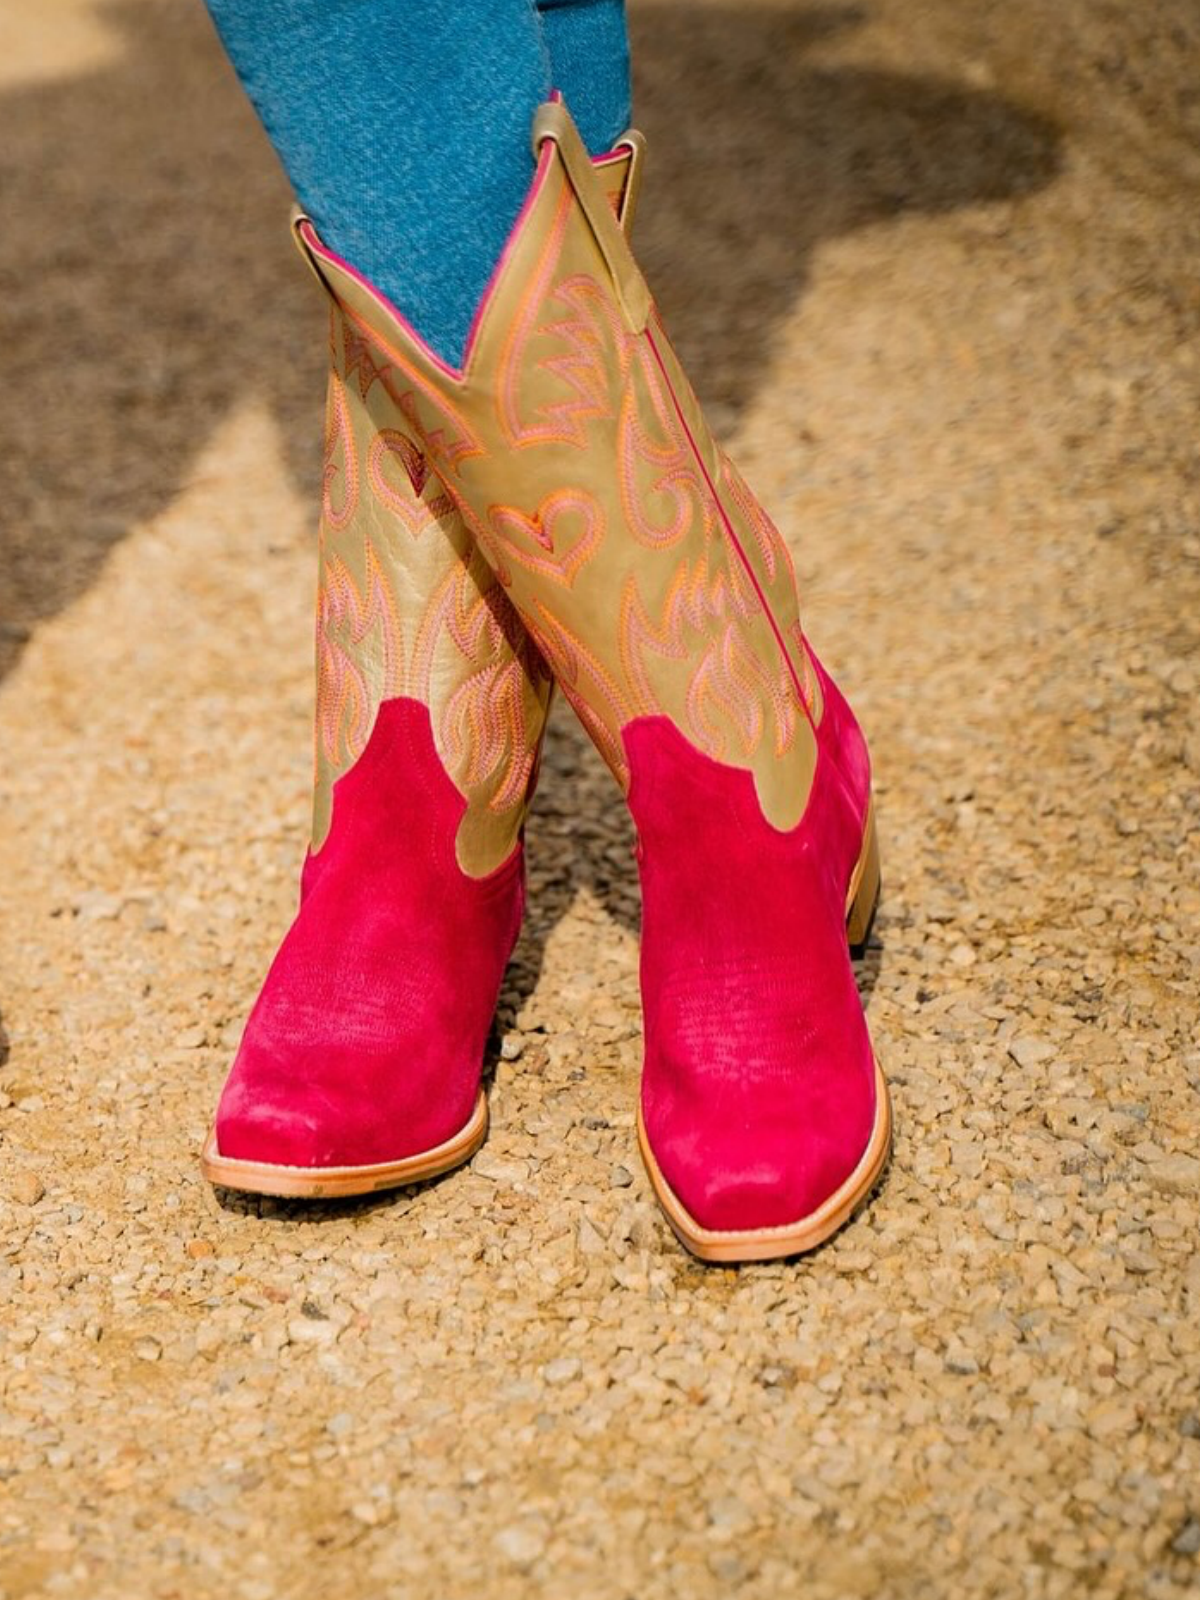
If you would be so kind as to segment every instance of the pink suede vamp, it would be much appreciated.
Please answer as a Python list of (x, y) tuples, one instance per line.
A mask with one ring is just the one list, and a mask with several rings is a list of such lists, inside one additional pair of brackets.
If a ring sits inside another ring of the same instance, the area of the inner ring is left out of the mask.
[(819, 747), (838, 771), (854, 814), (860, 821), (860, 837), (871, 796), (871, 770), (867, 744), (855, 717), (839, 688), (809, 645), (808, 650), (820, 683), (823, 714), (817, 733)]
[(694, 1220), (709, 1230), (754, 1230), (791, 1224), (808, 1216), (850, 1176), (868, 1145), (875, 1118), (875, 1065), (845, 937), (845, 897), (862, 845), (863, 812), (820, 739), (812, 797), (798, 826), (784, 834), (763, 818), (751, 774), (701, 755), (665, 718), (644, 718), (627, 725), (623, 736), (633, 778), (628, 802), (638, 829), (643, 899), (641, 974), (646, 1029), (642, 1106), (647, 1135), (661, 1172)]
[(305, 862), (299, 912), (276, 956), (249, 1021), (217, 1111), (217, 1145), (224, 1157), (304, 1167), (364, 1165), (395, 1160), (436, 1147), (466, 1126), (477, 1098), (485, 1047), (507, 961), (519, 930), (525, 894), (521, 846), (495, 872), (479, 880), (462, 873), (455, 855), (455, 836), (467, 804), (440, 765), (425, 705), (410, 699), (385, 701), (362, 757), (335, 784), (332, 828), (320, 852)]

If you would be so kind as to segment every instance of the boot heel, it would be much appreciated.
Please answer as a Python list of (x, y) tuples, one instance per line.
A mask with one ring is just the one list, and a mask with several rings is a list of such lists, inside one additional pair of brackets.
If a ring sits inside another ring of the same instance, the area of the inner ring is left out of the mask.
[(846, 928), (851, 954), (856, 960), (862, 958), (874, 921), (881, 892), (881, 875), (878, 839), (872, 800), (869, 807), (862, 851), (855, 869), (847, 897)]

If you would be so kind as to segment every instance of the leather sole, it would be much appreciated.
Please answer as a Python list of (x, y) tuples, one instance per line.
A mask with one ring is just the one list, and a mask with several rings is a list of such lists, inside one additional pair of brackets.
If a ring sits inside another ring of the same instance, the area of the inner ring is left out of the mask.
[(437, 1147), (390, 1162), (365, 1165), (309, 1168), (251, 1161), (222, 1156), (217, 1146), (215, 1126), (208, 1135), (200, 1159), (202, 1175), (212, 1183), (228, 1189), (283, 1198), (337, 1199), (400, 1187), (429, 1180), (466, 1162), (481, 1147), (488, 1129), (487, 1099), (481, 1088), (468, 1124)]
[(691, 1216), (667, 1183), (651, 1150), (639, 1105), (637, 1125), (640, 1150), (659, 1205), (681, 1243), (695, 1256), (708, 1263), (733, 1264), (786, 1258), (813, 1250), (844, 1225), (871, 1190), (884, 1170), (890, 1150), (892, 1128), (889, 1091), (881, 1070), (875, 1064), (876, 1118), (869, 1143), (853, 1173), (816, 1210), (792, 1223), (755, 1230), (707, 1230)]
[(846, 902), (846, 932), (852, 956), (856, 959), (862, 959), (873, 926), (881, 892), (881, 866), (873, 797), (868, 806), (863, 845), (851, 879)]

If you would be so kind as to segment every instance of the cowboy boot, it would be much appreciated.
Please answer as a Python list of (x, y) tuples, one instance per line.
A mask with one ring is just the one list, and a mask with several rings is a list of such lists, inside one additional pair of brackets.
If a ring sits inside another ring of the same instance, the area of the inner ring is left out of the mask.
[(245, 1028), (202, 1158), (204, 1176), (226, 1187), (275, 1195), (328, 1196), (353, 1194), (428, 1178), (469, 1158), (486, 1135), (487, 1111), (480, 1084), (485, 1045), (504, 969), (520, 924), (523, 898), (522, 829), (549, 699), (549, 675), (436, 480), (412, 488), (396, 406), (352, 327), (333, 315), (319, 570), (313, 831), (301, 878), (300, 909), (275, 958)]
[(682, 1241), (702, 1259), (731, 1262), (788, 1255), (815, 1246), (848, 1217), (882, 1172), (891, 1136), (887, 1089), (871, 1050), (846, 941), (864, 938), (879, 882), (866, 745), (847, 705), (817, 661), (801, 630), (794, 574), (784, 542), (712, 435), (665, 335), (645, 283), (564, 105), (543, 106), (535, 120), (536, 176), (479, 312), (462, 371), (440, 362), (394, 309), (301, 223), (301, 243), (398, 397), (409, 439), (449, 495), (625, 793), (636, 828), (643, 903), (641, 969), (646, 1043), (639, 1120), (641, 1147), (658, 1200)]
[[(519, 930), (524, 898), (522, 827), (533, 788), (552, 686), (549, 672), (443, 488), (411, 443), (403, 392), (349, 317), (333, 302), (319, 562), (314, 814), (298, 914), (278, 952), (244, 1031), (201, 1161), (206, 1177), (227, 1187), (278, 1195), (335, 1197), (427, 1179), (468, 1159), (486, 1136), (487, 1105), (480, 1085), (485, 1046), (507, 960)], [(628, 156), (604, 168), (606, 193), (627, 224), (636, 199), (636, 172)]]

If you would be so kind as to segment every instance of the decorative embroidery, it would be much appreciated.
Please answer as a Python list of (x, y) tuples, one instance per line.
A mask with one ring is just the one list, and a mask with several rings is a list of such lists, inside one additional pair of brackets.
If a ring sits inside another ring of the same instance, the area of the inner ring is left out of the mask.
[(549, 687), (548, 669), (478, 551), (468, 546), (428, 601), (413, 649), (410, 692), (435, 707), (439, 700), (434, 681), (438, 646), (452, 645), (462, 663), (472, 667), (445, 701), (439, 717), (439, 744), (449, 770), (465, 793), (491, 786), (486, 804), (500, 814), (524, 800), (535, 762), (544, 715), (543, 697), (531, 692), (531, 686)]
[(441, 475), (457, 476), (467, 460), (485, 453), (484, 447), (460, 410), (431, 383), (395, 344), (354, 309), (346, 307), (343, 313), (351, 338), (369, 346), (375, 366), (375, 375), (402, 419), (412, 440), (419, 440), (425, 453)]
[(729, 457), (720, 452), (721, 477), (726, 488), (754, 537), (764, 568), (764, 588), (773, 583), (778, 571), (786, 574), (795, 593), (795, 576), (790, 554), (775, 525), (752, 493)]
[[(692, 569), (681, 561), (662, 608), (661, 621), (656, 625), (645, 608), (635, 577), (628, 580), (622, 596), (620, 627), (621, 658), (636, 693), (641, 714), (654, 715), (663, 705), (652, 683), (647, 654), (665, 661), (691, 661), (685, 696), (684, 728), (697, 746), (717, 759), (752, 758), (769, 724), (774, 730), (773, 748), (781, 754), (790, 747), (796, 728), (794, 698), (788, 692), (789, 675), (782, 665), (774, 674), (747, 637), (744, 621), (760, 614), (757, 596), (736, 578), (736, 568), (711, 571), (706, 555)], [(737, 734), (734, 746), (719, 726), (722, 719)], [(717, 707), (716, 719), (709, 706)]]
[(531, 517), (514, 507), (494, 505), (489, 512), (490, 531), (508, 554), (530, 570), (569, 588), (573, 585), (580, 570), (593, 556), (601, 543), (604, 527), (603, 512), (596, 498), (580, 489), (561, 489), (547, 496)]
[[(621, 730), (637, 716), (668, 715), (706, 754), (753, 770), (764, 811), (782, 828), (799, 820), (815, 750), (798, 732), (813, 719), (814, 677), (800, 628), (790, 555), (778, 532), (706, 428), (698, 404), (656, 322), (635, 333), (623, 318), (594, 229), (605, 225), (578, 202), (560, 161), (545, 173), (487, 302), (475, 347), (487, 372), (449, 375), (381, 314), (376, 333), (355, 317), (396, 413), (395, 429), (412, 444), (380, 434), (367, 463), (372, 491), (387, 504), (396, 491), (396, 456), (429, 504), (424, 472), (435, 474), (615, 774), (628, 783)], [(499, 793), (518, 785), (520, 720), (504, 673), (479, 666), (454, 692), (455, 733), (442, 736), (454, 759), (466, 759), (468, 738), (482, 743), (474, 774), (497, 774), (500, 750), (511, 752)], [(476, 628), (469, 603), (447, 597), (437, 627)], [(480, 635), (456, 643), (461, 658), (475, 660)]]
[[(667, 549), (685, 539), (698, 517), (703, 541), (713, 538), (716, 526), (711, 499), (663, 386), (662, 377), (640, 341), (634, 341), (633, 371), (621, 405), (618, 434), (618, 460), (621, 503), (627, 525), (637, 542), (651, 549)], [(666, 501), (667, 518), (654, 521), (661, 502)]]
[(469, 792), (493, 784), (486, 803), (493, 812), (504, 813), (525, 801), (536, 758), (538, 739), (532, 736), (526, 690), (528, 680), (523, 666), (511, 657), (507, 661), (494, 663), (469, 676), (448, 699), (440, 724), (440, 743), (447, 756), (447, 765)]
[[(572, 193), (564, 189), (498, 360), (496, 409), (508, 445), (521, 449), (552, 442), (585, 449), (588, 441), (586, 422), (608, 414), (610, 385), (604, 355), (603, 330), (589, 312), (588, 298), (593, 287), (602, 301), (609, 300), (590, 279), (587, 288), (576, 282), (573, 300), (569, 284), (553, 290), (562, 246), (572, 211)], [(540, 422), (523, 422), (520, 408), (530, 365), (541, 365), (560, 383), (559, 398), (547, 400), (533, 409)], [(541, 324), (548, 296), (569, 304), (576, 314), (548, 327)], [(548, 335), (558, 343), (540, 362), (529, 353), (534, 338)]]
[(755, 496), (732, 461), (721, 451), (721, 478), (733, 502), (753, 535), (761, 559), (760, 582), (775, 606), (797, 671), (800, 694), (811, 721), (817, 708), (818, 690), (801, 621), (796, 612), (798, 589), (795, 570), (790, 550), (775, 524)]
[(329, 389), (317, 621), (316, 771), (313, 846), (319, 849), (329, 825), (333, 782), (363, 753), (381, 701), (401, 694), (418, 698), (430, 707), (435, 739), (447, 772), (469, 802), (465, 827), (468, 870), (488, 871), (510, 852), (523, 815), (549, 701), (549, 672), (420, 447), (412, 442), (395, 392), (394, 367), (373, 360), (372, 348), (347, 317), (333, 343), (335, 362)]
[[(711, 752), (719, 758), (749, 765), (769, 734), (772, 752), (777, 759), (792, 747), (796, 728), (796, 709), (790, 674), (781, 664), (773, 675), (769, 659), (755, 649), (742, 629), (731, 624), (720, 638), (719, 648), (709, 648), (694, 674), (688, 688), (689, 729), (698, 747), (704, 749), (704, 733), (721, 744)], [(722, 721), (734, 728), (740, 742), (731, 748), (719, 731)]]
[(806, 710), (814, 729), (819, 725), (823, 717), (824, 707), (819, 680), (813, 664), (811, 652), (800, 619), (796, 618), (788, 632), (799, 665), (802, 691)]
[[(372, 386), (380, 377), (380, 371), (372, 356), (370, 343), (350, 324), (344, 322), (343, 335), (344, 359), (344, 372), (347, 383), (357, 375), (359, 397), (366, 401)], [(335, 308), (332, 314), (336, 320), (341, 320)]]
[(345, 563), (336, 554), (323, 552), (318, 609), (318, 662), (317, 729), (323, 755), (332, 766), (347, 767), (360, 755), (369, 736), (379, 702), (401, 691), (402, 632), (393, 594), (373, 545), (364, 541), (366, 583), (360, 590)]
[[(336, 531), (344, 529), (354, 516), (358, 502), (358, 466), (345, 389), (337, 374), (331, 374), (327, 397), (322, 496), (323, 516), (328, 526)], [(336, 503), (335, 486), (341, 480), (341, 504)]]
[(628, 770), (619, 731), (635, 713), (597, 654), (590, 650), (539, 598), (534, 602), (537, 615), (527, 618), (527, 625), (552, 669), (556, 680), (590, 732), (601, 754), (623, 787), (628, 786)]
[[(395, 429), (383, 428), (373, 437), (367, 452), (367, 477), (372, 490), (384, 506), (397, 517), (414, 537), (453, 511), (453, 504), (443, 492), (427, 501), (421, 497), (429, 477), (426, 459), (404, 434)], [(404, 473), (404, 480), (398, 484), (390, 482), (387, 475), (388, 463), (398, 460)]]

